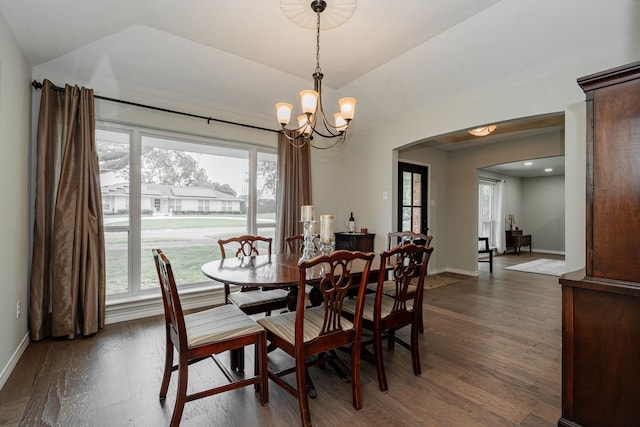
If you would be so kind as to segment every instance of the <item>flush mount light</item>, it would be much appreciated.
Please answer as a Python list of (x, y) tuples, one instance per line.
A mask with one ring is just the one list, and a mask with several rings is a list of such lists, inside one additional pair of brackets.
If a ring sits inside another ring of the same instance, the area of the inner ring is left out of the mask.
[(534, 163), (527, 161), (529, 162), (525, 162), (524, 165), (525, 166), (530, 166)]
[(544, 172), (551, 172), (554, 170), (551, 168), (546, 168), (545, 167)]
[(488, 125), (490, 126), (479, 127), (468, 131), (471, 135), (480, 137), (482, 136), (486, 136), (492, 133), (497, 127), (496, 125)]

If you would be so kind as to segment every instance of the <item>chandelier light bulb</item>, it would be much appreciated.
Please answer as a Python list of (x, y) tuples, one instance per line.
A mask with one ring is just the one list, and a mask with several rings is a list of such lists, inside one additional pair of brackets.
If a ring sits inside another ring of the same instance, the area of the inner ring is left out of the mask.
[(300, 92), (301, 105), (303, 112), (311, 114), (315, 113), (317, 107), (318, 97), (318, 92), (314, 90), (304, 90)]
[(276, 106), (277, 118), (278, 122), (284, 127), (289, 123), (291, 116), (293, 106), (288, 103), (277, 103)]
[(299, 128), (301, 129), (300, 132), (306, 137), (307, 137), (311, 134), (312, 130), (311, 124), (309, 122), (308, 118), (306, 114), (302, 114), (297, 117)]
[(353, 119), (355, 111), (356, 99), (354, 98), (347, 97), (339, 99), (338, 103), (339, 101), (340, 111), (341, 115), (344, 120), (349, 121)]
[(345, 131), (348, 125), (346, 121), (342, 116), (340, 112), (336, 112), (338, 113), (334, 113), (334, 121), (337, 132), (341, 132)]

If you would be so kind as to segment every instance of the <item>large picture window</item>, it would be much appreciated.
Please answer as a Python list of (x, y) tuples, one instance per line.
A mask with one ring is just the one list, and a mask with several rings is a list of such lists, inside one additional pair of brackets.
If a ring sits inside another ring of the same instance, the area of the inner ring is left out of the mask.
[(275, 237), (275, 203), (277, 168), (275, 151), (250, 145), (148, 131), (143, 129), (98, 123), (96, 134), (96, 144), (99, 156), (106, 251), (107, 301), (119, 298), (130, 298), (159, 292), (156, 272), (151, 252), (152, 248), (161, 248), (169, 256), (175, 269), (176, 281), (181, 287), (196, 286), (206, 281), (200, 270), (201, 264), (220, 257), (217, 240), (239, 234), (258, 234), (270, 237)]

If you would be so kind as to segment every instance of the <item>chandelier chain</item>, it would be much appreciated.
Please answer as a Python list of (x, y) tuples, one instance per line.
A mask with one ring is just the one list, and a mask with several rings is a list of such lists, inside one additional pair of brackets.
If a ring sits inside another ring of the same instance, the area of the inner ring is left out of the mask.
[(316, 72), (319, 73), (321, 72), (320, 63), (320, 14), (318, 11), (317, 16), (317, 23), (316, 44)]

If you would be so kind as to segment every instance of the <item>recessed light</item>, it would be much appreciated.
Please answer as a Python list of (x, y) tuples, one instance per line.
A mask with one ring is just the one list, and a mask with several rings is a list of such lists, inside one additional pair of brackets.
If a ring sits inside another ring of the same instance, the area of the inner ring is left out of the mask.
[(468, 131), (471, 135), (480, 137), (482, 136), (486, 136), (490, 134), (495, 130), (497, 126), (495, 125), (488, 125), (490, 126), (481, 127), (474, 129)]
[(530, 166), (534, 163), (530, 162), (526, 162), (525, 161), (524, 166)]
[(554, 170), (551, 168), (545, 168), (544, 171), (547, 172), (551, 172)]

